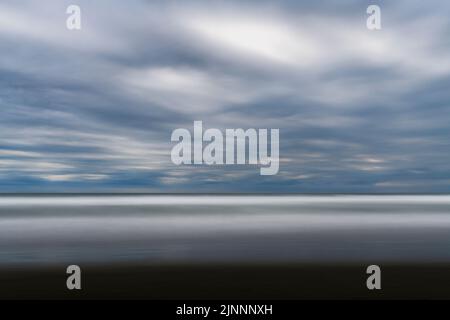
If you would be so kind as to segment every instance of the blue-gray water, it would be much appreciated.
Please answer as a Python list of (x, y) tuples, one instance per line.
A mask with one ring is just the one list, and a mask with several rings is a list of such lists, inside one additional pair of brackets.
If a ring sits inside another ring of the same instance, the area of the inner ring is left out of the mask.
[(319, 263), (360, 262), (450, 262), (450, 196), (238, 196), (114, 195), (102, 196), (0, 196), (0, 266), (64, 263), (109, 263), (116, 262), (157, 264), (171, 262), (179, 263), (200, 262), (305, 262)]

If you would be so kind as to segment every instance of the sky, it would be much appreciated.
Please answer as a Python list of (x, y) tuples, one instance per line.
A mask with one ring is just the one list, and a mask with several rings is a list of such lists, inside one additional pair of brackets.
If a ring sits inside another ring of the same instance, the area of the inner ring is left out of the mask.
[[(1, 0), (0, 5), (0, 192), (200, 192), (349, 193), (449, 193), (450, 188), (450, 2), (443, 0), (425, 1), (186, 1), (56, 1)], [(280, 133), (280, 169), (277, 175), (261, 176), (258, 168), (250, 165), (238, 166), (176, 165), (171, 162), (171, 132), (177, 128), (192, 129), (194, 120), (202, 120), (204, 128), (278, 128)], [(82, 30), (68, 30), (66, 9), (71, 3), (81, 7)], [(372, 3), (381, 7), (381, 30), (368, 30), (366, 9)]]

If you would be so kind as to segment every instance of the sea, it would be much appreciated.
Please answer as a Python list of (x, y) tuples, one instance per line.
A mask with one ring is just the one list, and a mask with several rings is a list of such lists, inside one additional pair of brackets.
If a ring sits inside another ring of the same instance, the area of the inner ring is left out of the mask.
[(41, 195), (0, 195), (0, 267), (64, 264), (91, 264), (142, 263), (153, 265), (172, 263), (188, 264), (193, 263), (365, 263), (450, 263), (450, 195), (158, 195), (137, 194)]

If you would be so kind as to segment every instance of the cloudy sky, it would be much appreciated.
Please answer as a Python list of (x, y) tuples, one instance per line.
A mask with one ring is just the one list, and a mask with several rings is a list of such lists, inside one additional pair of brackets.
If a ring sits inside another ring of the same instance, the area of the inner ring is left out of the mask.
[[(369, 31), (366, 27), (368, 1), (105, 1), (31, 1), (1, 0), (0, 6), (0, 192), (450, 192), (450, 3), (446, 1), (375, 1), (381, 8), (383, 30)], [(274, 176), (261, 176), (255, 166), (175, 166), (170, 159), (172, 131), (177, 128), (192, 128), (194, 120), (202, 120), (206, 128), (280, 128), (280, 172)], [(82, 12), (82, 30), (69, 32), (66, 27), (66, 7), (71, 4), (80, 5)]]

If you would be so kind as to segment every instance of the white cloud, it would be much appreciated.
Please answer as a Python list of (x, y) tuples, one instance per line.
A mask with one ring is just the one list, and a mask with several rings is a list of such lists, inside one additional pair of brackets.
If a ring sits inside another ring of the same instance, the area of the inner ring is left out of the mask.
[(287, 20), (280, 20), (267, 15), (256, 15), (249, 12), (242, 13), (216, 14), (208, 12), (190, 14), (181, 17), (184, 27), (197, 38), (197, 44), (204, 46), (206, 42), (224, 55), (233, 54), (242, 56), (247, 59), (260, 59), (261, 63), (265, 62), (299, 66), (306, 66), (312, 63), (317, 63), (320, 59), (322, 54), (314, 40), (303, 31), (290, 25)]
[(99, 174), (50, 174), (46, 175), (38, 175), (36, 176), (42, 179), (54, 182), (71, 181), (93, 180), (103, 180), (108, 178), (108, 176), (107, 175)]
[(124, 85), (126, 90), (140, 97), (149, 103), (153, 102), (172, 110), (192, 114), (218, 111), (230, 105), (247, 103), (270, 94), (273, 90), (270, 88), (265, 92), (250, 82), (230, 75), (210, 72), (206, 70), (182, 67), (178, 68), (168, 67), (162, 67), (160, 68), (152, 68), (144, 70), (131, 70), (120, 75), (120, 78)]

